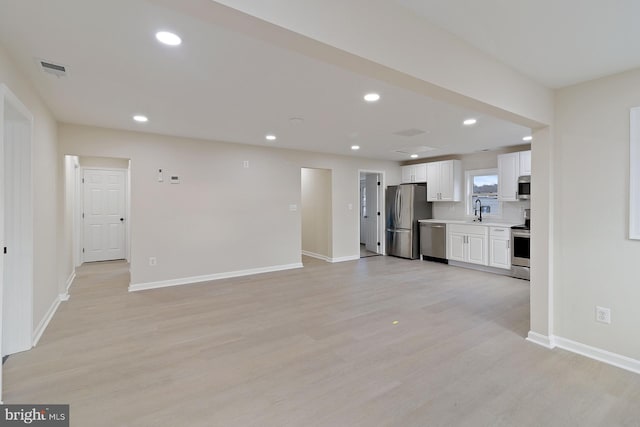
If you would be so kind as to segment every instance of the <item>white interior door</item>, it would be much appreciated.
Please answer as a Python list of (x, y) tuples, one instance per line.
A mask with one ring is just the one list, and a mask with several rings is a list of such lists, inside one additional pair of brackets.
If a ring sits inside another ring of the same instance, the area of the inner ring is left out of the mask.
[(83, 255), (84, 262), (89, 262), (125, 259), (126, 255), (125, 248), (125, 206), (126, 202), (125, 189), (126, 170), (92, 169), (86, 168), (83, 172), (84, 197)]
[(365, 245), (367, 250), (377, 253), (379, 253), (379, 237), (378, 235), (380, 214), (378, 191), (379, 185), (378, 187), (379, 178), (378, 174), (372, 173), (367, 174), (365, 179), (366, 203), (366, 216), (365, 220), (366, 234), (366, 240)]
[(2, 356), (28, 350), (33, 346), (33, 218), (31, 170), (31, 147), (32, 119), (29, 112), (16, 100), (9, 102), (5, 98), (2, 119), (2, 170), (2, 190), (0, 194), (2, 202), (2, 234), (3, 267), (0, 271), (2, 275)]

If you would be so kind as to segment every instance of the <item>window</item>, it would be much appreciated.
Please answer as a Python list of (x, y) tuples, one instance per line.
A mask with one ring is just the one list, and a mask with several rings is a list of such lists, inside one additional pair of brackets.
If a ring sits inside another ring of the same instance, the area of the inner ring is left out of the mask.
[[(498, 176), (497, 169), (489, 169), (487, 170), (474, 170), (466, 172), (467, 192), (467, 215), (474, 215), (481, 203), (483, 216), (501, 216), (501, 202), (498, 201)], [(480, 199), (480, 203), (476, 202)]]

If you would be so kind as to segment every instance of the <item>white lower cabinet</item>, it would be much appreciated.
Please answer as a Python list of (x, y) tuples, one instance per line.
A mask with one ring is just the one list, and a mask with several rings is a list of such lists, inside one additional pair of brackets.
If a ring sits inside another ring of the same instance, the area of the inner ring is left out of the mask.
[(449, 224), (447, 227), (447, 258), (450, 260), (470, 263), (482, 265), (488, 265), (488, 227), (483, 226), (471, 225)]
[(511, 269), (511, 259), (510, 236), (510, 229), (505, 227), (490, 227), (489, 236), (489, 246), (490, 250), (489, 257), (489, 266), (506, 269)]
[(466, 236), (464, 233), (451, 232), (451, 231), (446, 234), (448, 235), (447, 244), (448, 254), (447, 259), (452, 260), (465, 262)]

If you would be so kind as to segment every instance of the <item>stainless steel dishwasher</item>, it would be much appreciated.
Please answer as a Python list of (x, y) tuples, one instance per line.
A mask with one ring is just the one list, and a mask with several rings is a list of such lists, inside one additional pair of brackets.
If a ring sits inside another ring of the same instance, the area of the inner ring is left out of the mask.
[(428, 260), (447, 263), (446, 238), (446, 224), (442, 223), (420, 222), (420, 249), (423, 259)]

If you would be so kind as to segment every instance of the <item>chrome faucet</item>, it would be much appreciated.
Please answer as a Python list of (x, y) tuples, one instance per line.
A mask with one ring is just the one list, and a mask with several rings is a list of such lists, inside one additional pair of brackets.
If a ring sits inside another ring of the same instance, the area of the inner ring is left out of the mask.
[[(474, 205), (475, 205), (474, 214), (475, 215), (478, 222), (482, 222), (482, 204), (480, 199), (478, 198), (477, 198)], [(478, 203), (479, 205), (479, 210), (478, 207)], [(479, 215), (478, 217), (478, 213), (479, 211)]]

